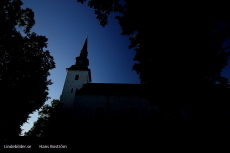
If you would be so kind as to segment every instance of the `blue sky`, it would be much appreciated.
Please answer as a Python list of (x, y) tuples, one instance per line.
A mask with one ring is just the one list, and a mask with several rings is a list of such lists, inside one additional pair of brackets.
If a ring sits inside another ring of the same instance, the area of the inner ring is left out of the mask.
[[(49, 105), (52, 99), (59, 99), (62, 91), (66, 75), (66, 69), (75, 63), (75, 57), (78, 56), (83, 46), (87, 33), (88, 35), (88, 50), (89, 68), (91, 69), (92, 83), (130, 83), (139, 84), (140, 82), (137, 73), (131, 69), (134, 63), (133, 59), (136, 51), (128, 49), (129, 41), (127, 36), (120, 35), (121, 31), (118, 21), (114, 19), (114, 15), (110, 16), (108, 25), (103, 28), (97, 19), (93, 9), (84, 4), (79, 3), (75, 0), (22, 0), (23, 4), (23, 9), (27, 7), (33, 10), (35, 17), (35, 24), (31, 31), (48, 38), (48, 48), (46, 48), (54, 58), (57, 67), (49, 72), (52, 74), (48, 78), (52, 80), (53, 84), (49, 86), (49, 97), (52, 97), (45, 103)], [(22, 125), (22, 129), (29, 130), (38, 116), (35, 112), (28, 121), (30, 123)]]
[[(131, 69), (134, 63), (133, 59), (136, 51), (128, 49), (129, 41), (127, 36), (120, 35), (121, 31), (118, 21), (114, 19), (114, 15), (111, 14), (108, 25), (103, 28), (97, 19), (93, 9), (89, 8), (86, 4), (79, 3), (75, 0), (21, 0), (25, 4), (21, 7), (25, 8), (27, 7), (32, 9), (35, 15), (36, 24), (31, 30), (39, 35), (47, 36), (48, 40), (48, 47), (47, 49), (54, 58), (57, 67), (49, 72), (52, 74), (48, 78), (52, 80), (53, 84), (49, 86), (49, 97), (52, 97), (45, 103), (49, 105), (52, 99), (59, 99), (62, 91), (66, 75), (66, 69), (75, 63), (75, 57), (78, 56), (83, 45), (87, 34), (88, 34), (88, 50), (89, 68), (91, 69), (92, 83), (130, 83), (139, 84), (140, 82), (137, 73)], [(28, 123), (23, 125), (21, 129), (29, 130), (32, 126), (34, 121), (36, 121), (38, 116), (35, 112), (28, 121)], [(229, 77), (230, 66), (228, 66), (222, 71), (223, 76)]]

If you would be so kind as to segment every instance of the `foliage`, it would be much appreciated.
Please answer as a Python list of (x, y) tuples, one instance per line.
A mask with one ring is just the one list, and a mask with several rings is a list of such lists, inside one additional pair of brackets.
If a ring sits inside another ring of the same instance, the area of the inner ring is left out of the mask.
[[(112, 12), (119, 13), (115, 18), (118, 20), (122, 30), (121, 34), (130, 36), (130, 43), (129, 48), (135, 48), (136, 54), (134, 58), (138, 63), (134, 64), (133, 68), (139, 75), (142, 84), (150, 84), (153, 97), (149, 97), (155, 104), (159, 104), (171, 107), (176, 107), (194, 109), (201, 108), (201, 110), (208, 109), (223, 109), (228, 105), (226, 99), (228, 99), (229, 89), (228, 79), (221, 76), (221, 71), (226, 66), (230, 54), (228, 53), (229, 46), (223, 47), (223, 42), (230, 37), (230, 19), (228, 15), (228, 5), (224, 3), (220, 3), (198, 4), (169, 2), (158, 2), (153, 4), (146, 1), (120, 0), (88, 0), (88, 6), (94, 9), (98, 19), (103, 27), (108, 23), (108, 17)], [(84, 3), (87, 0), (78, 0), (78, 2)]]
[(35, 121), (33, 126), (29, 131), (24, 134), (25, 136), (34, 137), (44, 137), (46, 133), (47, 131), (48, 133), (48, 127), (50, 124), (50, 117), (53, 113), (55, 109), (55, 105), (56, 107), (60, 102), (59, 100), (55, 99), (53, 99), (51, 103), (51, 106), (47, 105), (47, 104), (42, 107), (38, 114), (39, 114), (39, 117), (37, 121)]
[(34, 14), (32, 10), (28, 8), (24, 9), (20, 8), (22, 4), (21, 0), (0, 0), (0, 19), (1, 23), (0, 34), (0, 87), (2, 109), (1, 114), (3, 136), (17, 136), (21, 131), (20, 127), (25, 122), (26, 122), (30, 114), (41, 107), (48, 98), (48, 88), (47, 86), (52, 84), (51, 80), (46, 78), (50, 75), (49, 70), (55, 68), (55, 64), (48, 50), (42, 50), (47, 47), (47, 38), (30, 31), (35, 23), (34, 18)]

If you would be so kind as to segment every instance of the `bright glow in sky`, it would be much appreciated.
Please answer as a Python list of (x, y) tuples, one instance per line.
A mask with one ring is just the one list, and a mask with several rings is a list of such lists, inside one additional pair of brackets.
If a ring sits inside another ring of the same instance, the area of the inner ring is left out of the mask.
[[(127, 36), (120, 36), (121, 30), (117, 20), (114, 19), (114, 16), (111, 16), (108, 25), (103, 28), (97, 19), (93, 9), (89, 8), (86, 4), (79, 3), (75, 0), (22, 0), (23, 4), (23, 9), (27, 7), (33, 10), (35, 17), (35, 24), (31, 31), (48, 38), (48, 47), (47, 49), (54, 58), (56, 64), (56, 68), (50, 71), (51, 75), (49, 78), (54, 83), (49, 88), (49, 97), (52, 97), (45, 103), (49, 105), (52, 99), (59, 99), (62, 91), (66, 75), (66, 69), (75, 63), (75, 57), (79, 56), (87, 34), (88, 34), (88, 50), (89, 68), (91, 69), (92, 83), (130, 83), (139, 84), (140, 82), (137, 73), (131, 69), (134, 63), (133, 59), (136, 51), (128, 49), (129, 41)], [(28, 120), (29, 124), (25, 124), (21, 127), (26, 131), (29, 130), (37, 119), (38, 116), (36, 112), (34, 115), (31, 115), (31, 119)]]

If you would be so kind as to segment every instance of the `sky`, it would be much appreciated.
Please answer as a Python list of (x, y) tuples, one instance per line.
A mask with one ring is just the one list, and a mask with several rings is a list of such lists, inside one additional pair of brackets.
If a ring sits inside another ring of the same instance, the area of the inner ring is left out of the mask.
[[(139, 78), (135, 71), (132, 70), (132, 67), (135, 62), (133, 59), (135, 55), (135, 51), (132, 49), (128, 49), (129, 41), (127, 36), (121, 36), (121, 28), (118, 23), (118, 21), (114, 19), (115, 14), (111, 14), (108, 25), (103, 28), (97, 19), (93, 9), (92, 9), (85, 4), (78, 3), (77, 0), (22, 0), (24, 8), (28, 7), (34, 11), (36, 24), (34, 26), (31, 30), (37, 34), (45, 36), (48, 38), (48, 47), (43, 50), (49, 50), (51, 55), (53, 56), (56, 64), (56, 68), (50, 71), (51, 75), (47, 78), (52, 80), (53, 84), (49, 86), (49, 95), (50, 99), (44, 104), (49, 104), (54, 99), (59, 99), (63, 88), (66, 75), (66, 69), (75, 64), (75, 57), (79, 56), (81, 50), (88, 33), (88, 50), (89, 68), (91, 71), (92, 83), (122, 83), (139, 84), (140, 82)], [(28, 131), (32, 126), (34, 121), (36, 121), (38, 116), (37, 112), (35, 112), (22, 127), (23, 131)], [(223, 76), (230, 78), (230, 66), (227, 66), (222, 73)]]
[[(127, 36), (121, 36), (121, 28), (116, 19), (114, 19), (115, 14), (111, 14), (108, 25), (103, 28), (97, 19), (93, 9), (92, 9), (85, 4), (78, 3), (77, 0), (22, 0), (23, 3), (22, 8), (30, 8), (34, 13), (34, 18), (36, 23), (31, 30), (38, 35), (42, 35), (48, 37), (48, 47), (43, 50), (49, 50), (51, 55), (53, 56), (56, 64), (56, 68), (50, 71), (51, 75), (47, 78), (52, 80), (53, 84), (49, 86), (49, 95), (50, 99), (45, 103), (48, 104), (54, 99), (59, 99), (63, 88), (66, 75), (66, 69), (75, 64), (75, 57), (79, 56), (87, 35), (88, 33), (88, 50), (89, 68), (91, 71), (92, 83), (122, 83), (139, 84), (140, 82), (139, 78), (135, 71), (132, 70), (132, 67), (135, 62), (133, 59), (135, 55), (134, 49), (128, 49), (129, 41)], [(21, 128), (27, 131), (32, 127), (34, 120), (36, 122), (38, 115), (36, 111), (27, 122)]]

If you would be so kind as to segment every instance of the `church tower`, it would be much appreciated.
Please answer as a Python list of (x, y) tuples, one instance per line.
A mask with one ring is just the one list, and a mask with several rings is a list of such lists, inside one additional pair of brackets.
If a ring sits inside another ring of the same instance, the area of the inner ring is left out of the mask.
[(74, 100), (76, 91), (83, 87), (83, 85), (91, 82), (91, 73), (89, 68), (88, 70), (89, 61), (87, 57), (88, 53), (87, 49), (87, 45), (88, 37), (87, 37), (84, 44), (79, 56), (74, 59), (76, 59), (76, 63), (69, 68), (66, 68), (67, 73), (60, 101), (63, 105), (65, 109), (69, 109), (73, 108)]

